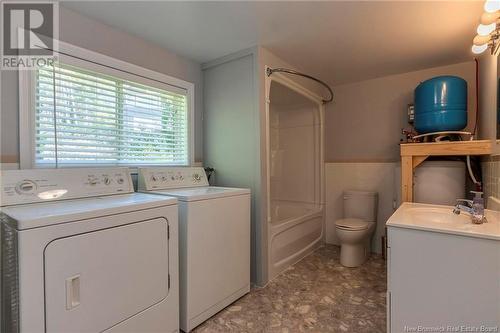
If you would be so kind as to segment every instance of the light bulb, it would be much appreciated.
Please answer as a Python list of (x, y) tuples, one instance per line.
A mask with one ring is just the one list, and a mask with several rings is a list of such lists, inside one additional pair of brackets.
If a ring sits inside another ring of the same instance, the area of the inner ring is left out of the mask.
[(473, 45), (471, 49), (474, 54), (480, 54), (484, 52), (488, 47), (488, 44), (485, 44), (481, 45)]
[(497, 21), (500, 17), (500, 11), (496, 11), (492, 13), (488, 12), (483, 13), (480, 20), (481, 24), (486, 25), (497, 22)]
[(490, 40), (491, 39), (489, 35), (487, 36), (482, 36), (476, 35), (473, 40), (473, 44), (479, 46), (484, 44), (488, 44), (488, 43)]
[(487, 0), (484, 5), (484, 10), (489, 13), (493, 13), (499, 10), (500, 10), (500, 0)]
[(486, 25), (480, 24), (477, 29), (477, 31), (478, 35), (482, 36), (486, 36), (488, 35), (496, 29), (496, 23), (492, 23), (488, 25)]

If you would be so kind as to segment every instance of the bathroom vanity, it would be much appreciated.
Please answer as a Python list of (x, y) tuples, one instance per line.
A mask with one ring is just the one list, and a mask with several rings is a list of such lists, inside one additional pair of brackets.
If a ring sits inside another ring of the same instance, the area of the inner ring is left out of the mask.
[(453, 213), (453, 207), (412, 203), (403, 203), (387, 222), (388, 236), (388, 254), (387, 331), (394, 333), (418, 331), (424, 329), (430, 329), (434, 332), (466, 332), (498, 332), (500, 327), (500, 212), (486, 210), (487, 223), (479, 225), (472, 224), (470, 215), (464, 213), (457, 215)]

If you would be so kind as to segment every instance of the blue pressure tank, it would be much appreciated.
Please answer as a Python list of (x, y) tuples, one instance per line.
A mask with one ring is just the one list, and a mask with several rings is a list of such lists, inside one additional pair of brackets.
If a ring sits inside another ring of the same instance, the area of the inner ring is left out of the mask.
[(419, 134), (447, 131), (458, 131), (464, 129), (467, 124), (467, 83), (464, 79), (454, 76), (438, 76), (420, 83), (415, 90), (414, 105), (415, 117), (414, 124), (415, 128)]

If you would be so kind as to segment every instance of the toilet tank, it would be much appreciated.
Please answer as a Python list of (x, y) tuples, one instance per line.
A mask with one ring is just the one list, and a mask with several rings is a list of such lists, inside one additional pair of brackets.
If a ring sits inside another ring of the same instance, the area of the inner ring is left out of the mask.
[(348, 191), (344, 191), (343, 196), (344, 218), (357, 218), (362, 219), (368, 222), (376, 222), (378, 201), (378, 193), (369, 191), (357, 191), (352, 190)]

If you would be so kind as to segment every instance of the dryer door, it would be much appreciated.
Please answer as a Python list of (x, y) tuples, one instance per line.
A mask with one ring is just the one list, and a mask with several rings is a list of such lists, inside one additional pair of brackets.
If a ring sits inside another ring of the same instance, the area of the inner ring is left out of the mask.
[(167, 297), (169, 291), (168, 280), (168, 221), (162, 218), (155, 219), (59, 239), (51, 242), (44, 251), (45, 269), (46, 332), (99, 332), (105, 330), (150, 307)]

